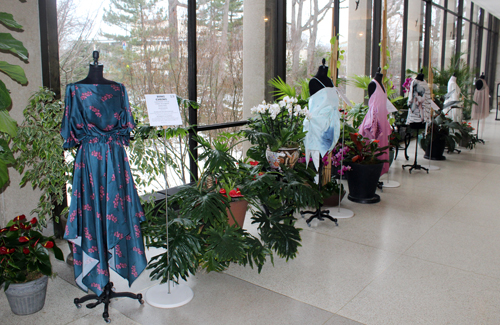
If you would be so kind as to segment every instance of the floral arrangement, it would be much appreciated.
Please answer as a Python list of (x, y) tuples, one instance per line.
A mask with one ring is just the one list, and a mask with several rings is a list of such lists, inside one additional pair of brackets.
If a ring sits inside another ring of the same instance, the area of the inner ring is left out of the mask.
[[(341, 166), (341, 162), (346, 158), (350, 150), (349, 146), (345, 146), (342, 148), (340, 144), (338, 144), (332, 149), (331, 164), (332, 166), (338, 168), (337, 172), (338, 174), (342, 176), (347, 171), (351, 170), (351, 166), (342, 165), (342, 168), (339, 168)], [(328, 159), (329, 153), (327, 153), (322, 159), (325, 167), (328, 163)]]
[(412, 84), (413, 79), (410, 77), (409, 77), (405, 79), (405, 81), (402, 86), (403, 90), (403, 93), (407, 93), (410, 92), (411, 82)]
[(35, 217), (28, 221), (25, 215), (19, 215), (9, 222), (5, 228), (0, 229), (0, 285), (5, 283), (4, 290), (7, 290), (11, 283), (22, 283), (34, 280), (44, 275), (52, 276), (52, 268), (48, 249), (53, 251), (56, 258), (63, 261), (63, 256), (62, 252), (56, 245), (53, 237), (49, 237), (43, 236), (41, 232), (35, 228), (38, 226), (38, 221)]
[(309, 111), (307, 107), (307, 101), (293, 97), (286, 96), (277, 103), (267, 103), (264, 101), (251, 109), (252, 113), (258, 115), (251, 119), (249, 125), (249, 130), (245, 130), (245, 134), (252, 143), (266, 146), (272, 151), (276, 151), (282, 148), (299, 148), (305, 136), (303, 129), (303, 120), (309, 116)]
[(473, 134), (473, 131), (475, 131), (475, 129), (476, 128), (472, 127), (471, 122), (469, 122), (463, 121), (461, 125), (464, 131), (465, 131), (470, 134)]
[(377, 159), (380, 155), (384, 154), (384, 150), (388, 149), (388, 147), (378, 147), (379, 140), (372, 140), (364, 137), (357, 133), (350, 133), (349, 135), (351, 141), (346, 142), (346, 144), (349, 148), (348, 154), (345, 160), (349, 162), (357, 163), (362, 164), (377, 164), (381, 162), (385, 162), (387, 161)]

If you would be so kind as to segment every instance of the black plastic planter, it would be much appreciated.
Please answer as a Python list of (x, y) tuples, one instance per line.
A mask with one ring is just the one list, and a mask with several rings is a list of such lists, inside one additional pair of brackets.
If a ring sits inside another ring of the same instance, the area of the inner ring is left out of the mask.
[(431, 158), (431, 160), (446, 160), (446, 158), (443, 154), (445, 149), (446, 144), (446, 140), (444, 139), (435, 139), (432, 143), (432, 152), (431, 149), (430, 141), (429, 144), (425, 150), (425, 153), (424, 158), (427, 159)]
[(349, 190), (348, 199), (353, 202), (369, 204), (380, 202), (380, 195), (375, 194), (383, 166), (383, 163), (366, 165), (364, 164), (350, 163), (351, 169), (350, 171), (346, 172)]

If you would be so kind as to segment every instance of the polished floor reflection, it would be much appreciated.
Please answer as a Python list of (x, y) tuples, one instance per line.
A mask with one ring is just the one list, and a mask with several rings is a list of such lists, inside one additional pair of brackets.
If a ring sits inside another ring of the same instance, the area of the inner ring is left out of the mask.
[[(432, 161), (431, 165), (441, 167), (427, 174), (423, 171), (404, 172), (400, 166), (406, 163), (401, 154), (390, 169), (391, 179), (402, 183), (400, 188), (387, 188), (380, 192), (381, 202), (373, 205), (356, 204), (346, 200), (342, 201), (343, 207), (353, 210), (356, 215), (349, 219), (340, 219), (338, 228), (330, 221), (313, 221), (309, 228), (302, 218), (298, 222), (302, 229), (303, 242), (297, 259), (288, 262), (275, 258), (275, 265), (266, 265), (260, 275), (254, 269), (232, 266), (226, 273), (199, 273), (186, 283), (194, 290), (194, 298), (188, 305), (174, 309), (159, 309), (127, 299), (113, 301), (110, 316), (113, 323), (120, 324), (420, 324), (500, 324), (500, 242), (497, 237), (500, 229), (500, 121), (495, 121), (493, 112), (487, 120), (483, 138), (487, 141), (471, 151), (463, 148), (460, 154), (446, 154), (447, 161)], [(58, 276), (50, 282), (46, 304), (43, 310), (33, 315), (20, 317), (11, 313), (4, 294), (0, 294), (0, 316), (3, 324), (100, 324), (102, 309), (75, 309), (72, 298), (82, 296), (83, 292), (75, 287), (71, 268), (60, 262), (54, 261)], [(130, 290), (136, 292), (144, 292), (154, 284), (145, 272)], [(127, 283), (113, 274), (112, 279), (118, 291), (128, 290)], [(419, 164), (429, 165), (419, 148)], [(246, 223), (246, 227), (252, 231), (251, 223)]]

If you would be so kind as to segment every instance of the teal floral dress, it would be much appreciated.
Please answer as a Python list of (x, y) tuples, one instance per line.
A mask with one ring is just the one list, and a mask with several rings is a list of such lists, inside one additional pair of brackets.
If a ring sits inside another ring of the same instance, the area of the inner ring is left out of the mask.
[(145, 220), (144, 213), (134, 183), (124, 146), (128, 146), (131, 131), (135, 126), (132, 116), (125, 87), (120, 84), (68, 84), (66, 91), (65, 106), (65, 114), (63, 118), (61, 134), (64, 139), (64, 148), (78, 147), (74, 165), (74, 175), (70, 207), (64, 238), (73, 243), (75, 281), (86, 292), (89, 288), (99, 296), (108, 282), (110, 268), (129, 281), (130, 286), (145, 268), (147, 263), (144, 250), (144, 245), (139, 223)]

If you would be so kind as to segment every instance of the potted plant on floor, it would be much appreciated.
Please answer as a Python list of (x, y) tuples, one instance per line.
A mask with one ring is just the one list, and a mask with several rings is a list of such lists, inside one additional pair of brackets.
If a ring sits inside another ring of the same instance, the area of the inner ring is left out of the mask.
[[(337, 206), (344, 196), (346, 192), (342, 184), (337, 180), (343, 177), (347, 171), (349, 171), (352, 167), (341, 164), (346, 157), (350, 147), (344, 146), (343, 149), (339, 143), (334, 148), (331, 153), (327, 153), (322, 159), (323, 163), (323, 184), (321, 188), (321, 197), (325, 206)], [(331, 172), (325, 172), (329, 168)]]
[(45, 237), (37, 228), (39, 225), (37, 219), (33, 217), (29, 222), (24, 215), (20, 215), (11, 220), (5, 228), (0, 229), (0, 285), (3, 285), (7, 297), (12, 311), (18, 315), (26, 315), (34, 313), (43, 308), (45, 301), (45, 297), (48, 279), (53, 273), (49, 254), (49, 250), (53, 251), (55, 257), (60, 260), (63, 260), (63, 255), (60, 249), (56, 245), (53, 237)]
[(371, 140), (363, 137), (357, 133), (349, 133), (350, 141), (345, 142), (349, 149), (348, 155), (345, 161), (347, 166), (352, 169), (346, 172), (348, 182), (349, 192), (348, 199), (354, 202), (361, 203), (376, 203), (380, 201), (380, 197), (375, 193), (383, 166), (384, 160), (379, 160), (378, 157), (383, 154), (387, 147), (378, 147), (378, 140)]

